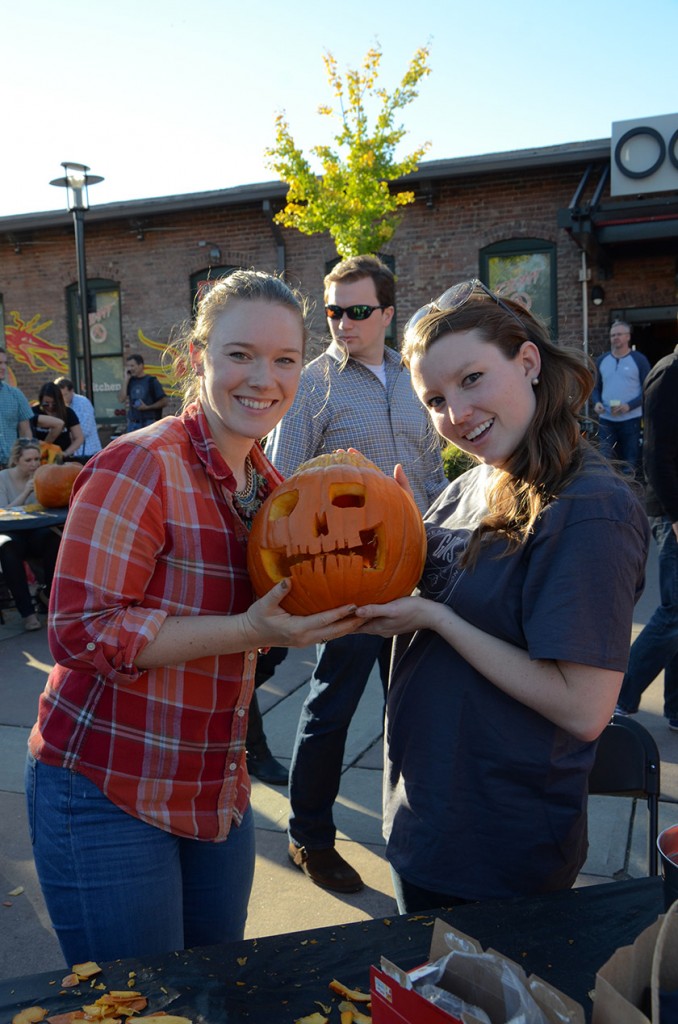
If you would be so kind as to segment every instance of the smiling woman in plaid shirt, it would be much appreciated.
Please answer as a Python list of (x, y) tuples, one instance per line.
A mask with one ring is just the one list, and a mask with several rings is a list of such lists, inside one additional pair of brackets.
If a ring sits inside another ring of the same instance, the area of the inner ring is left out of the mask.
[(303, 618), (290, 616), (279, 607), (287, 581), (254, 602), (246, 569), (247, 526), (267, 493), (280, 479), (255, 440), (269, 433), (293, 402), (302, 366), (305, 331), (303, 305), (279, 279), (254, 271), (237, 271), (206, 294), (175, 365), (183, 369), (184, 411), (115, 441), (90, 461), (78, 478), (62, 542), (52, 594), (49, 643), (56, 662), (40, 700), (39, 716), (28, 743), (27, 798), (36, 864), (49, 912), (67, 962), (147, 955), (243, 937), (254, 866), (254, 831), (245, 758), (245, 739), (257, 649), (268, 646), (304, 646), (349, 632), (356, 624), (348, 607)]

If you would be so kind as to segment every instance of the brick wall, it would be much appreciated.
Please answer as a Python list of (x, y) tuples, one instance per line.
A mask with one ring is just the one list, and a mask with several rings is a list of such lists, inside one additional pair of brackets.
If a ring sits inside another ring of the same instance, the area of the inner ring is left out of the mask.
[[(400, 329), (414, 310), (452, 283), (478, 274), (480, 249), (507, 239), (539, 238), (556, 244), (559, 339), (565, 343), (581, 345), (583, 329), (579, 250), (564, 230), (557, 228), (557, 210), (568, 205), (580, 179), (584, 165), (565, 168), (534, 169), (447, 179), (434, 184), (432, 209), (422, 199), (404, 210), (402, 222), (387, 251), (395, 258), (398, 286), (397, 324)], [(143, 223), (143, 239), (137, 238), (138, 228), (128, 218), (106, 222), (85, 221), (88, 277), (110, 279), (120, 286), (123, 340), (127, 352), (139, 351), (138, 330), (155, 341), (166, 342), (173, 327), (190, 316), (190, 276), (206, 267), (212, 243), (221, 248), (221, 263), (256, 267), (275, 272), (277, 264), (276, 242), (259, 203), (245, 203), (236, 207), (157, 214)], [(65, 288), (76, 281), (75, 247), (72, 226), (56, 229), (40, 229), (22, 243), (19, 255), (7, 244), (0, 251), (0, 286), (7, 327), (12, 324), (11, 311), (16, 309), (25, 321), (40, 315), (33, 331), (53, 343), (67, 343)], [(589, 308), (589, 340), (592, 354), (606, 349), (610, 309), (675, 303), (675, 256), (630, 256), (615, 261), (612, 276), (604, 281), (605, 304)], [(325, 334), (321, 289), (326, 263), (337, 255), (329, 235), (308, 237), (288, 230), (282, 232), (286, 253), (286, 270), (289, 281), (303, 290), (313, 302), (311, 353), (318, 352)], [(57, 372), (45, 365), (37, 373), (13, 359), (12, 366), (20, 387), (33, 399), (43, 381), (53, 379)], [(592, 267), (592, 282), (597, 280), (597, 269)]]

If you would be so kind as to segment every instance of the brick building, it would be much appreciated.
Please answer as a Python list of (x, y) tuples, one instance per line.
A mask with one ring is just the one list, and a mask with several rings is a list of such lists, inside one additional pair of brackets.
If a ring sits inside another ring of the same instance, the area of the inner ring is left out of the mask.
[[(477, 275), (494, 288), (520, 296), (549, 321), (553, 335), (564, 343), (584, 346), (592, 355), (605, 349), (610, 321), (620, 315), (634, 324), (634, 343), (654, 362), (678, 343), (678, 165), (674, 132), (665, 161), (675, 178), (651, 193), (652, 175), (631, 186), (644, 192), (610, 197), (610, 169), (619, 153), (614, 139), (423, 163), (402, 185), (415, 191), (417, 201), (407, 208), (387, 252), (398, 277), (397, 333), (413, 310), (454, 282)], [(150, 372), (162, 376), (161, 354), (173, 328), (190, 317), (198, 284), (238, 266), (281, 271), (316, 302), (312, 323), (315, 350), (323, 339), (322, 280), (336, 253), (330, 236), (306, 236), (274, 226), (271, 214), (284, 203), (285, 186), (275, 182), (195, 194), (109, 204), (91, 207), (84, 218), (95, 402), (104, 437), (119, 421), (115, 415), (125, 353), (142, 352)], [(16, 382), (31, 400), (43, 382), (66, 372), (82, 386), (82, 366), (76, 355), (79, 340), (76, 260), (72, 217), (66, 210), (0, 218), (0, 324)]]

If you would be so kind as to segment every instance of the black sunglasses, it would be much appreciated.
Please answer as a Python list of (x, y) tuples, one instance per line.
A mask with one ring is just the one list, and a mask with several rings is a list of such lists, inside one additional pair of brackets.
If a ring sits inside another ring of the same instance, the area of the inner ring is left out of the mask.
[(530, 339), (532, 337), (528, 328), (515, 311), (481, 281), (475, 278), (468, 281), (452, 286), (441, 294), (438, 298), (426, 304), (414, 313), (406, 325), (405, 330), (405, 335), (426, 315), (433, 311), (452, 313), (456, 312), (463, 307), (473, 294), (479, 291), (486, 295), (517, 322)]
[(357, 321), (367, 320), (376, 309), (383, 310), (389, 307), (382, 305), (373, 306), (365, 304), (356, 304), (348, 307), (343, 307), (336, 305), (329, 305), (325, 306), (325, 312), (328, 319), (335, 320), (340, 320), (345, 314), (350, 320)]

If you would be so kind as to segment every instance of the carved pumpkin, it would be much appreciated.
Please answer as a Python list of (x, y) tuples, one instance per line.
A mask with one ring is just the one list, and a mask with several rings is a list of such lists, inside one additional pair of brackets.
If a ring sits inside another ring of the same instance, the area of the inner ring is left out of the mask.
[(60, 508), (68, 505), (74, 482), (82, 467), (79, 463), (66, 463), (62, 465), (54, 464), (41, 465), (36, 471), (33, 478), (35, 495), (39, 503), (46, 508)]
[(58, 445), (52, 444), (45, 441), (40, 441), (40, 448), (41, 456), (40, 458), (41, 464), (45, 464), (62, 463), (63, 459), (63, 451)]
[(337, 452), (308, 461), (270, 494), (253, 520), (248, 547), (248, 569), (256, 595), (262, 596), (284, 577), (291, 578), (293, 586), (281, 605), (292, 614), (310, 614), (349, 603), (383, 603), (409, 594), (420, 578), (425, 558), (426, 538), (422, 518), (413, 500), (396, 482), (358, 452)]

